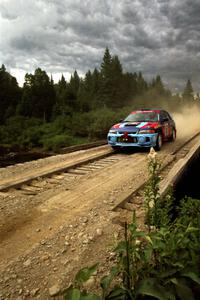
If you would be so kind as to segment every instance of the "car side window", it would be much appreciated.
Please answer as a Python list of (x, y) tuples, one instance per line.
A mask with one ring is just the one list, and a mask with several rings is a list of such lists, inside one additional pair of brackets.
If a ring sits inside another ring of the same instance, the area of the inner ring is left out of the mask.
[(163, 111), (161, 113), (161, 122), (164, 122), (169, 120), (169, 117), (167, 113)]
[(168, 116), (169, 120), (172, 120), (172, 118), (169, 113), (166, 112)]

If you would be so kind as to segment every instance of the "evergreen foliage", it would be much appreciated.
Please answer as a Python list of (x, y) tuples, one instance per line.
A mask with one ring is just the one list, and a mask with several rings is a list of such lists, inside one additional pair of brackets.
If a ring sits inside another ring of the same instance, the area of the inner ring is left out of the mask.
[[(122, 65), (117, 55), (112, 56), (108, 48), (106, 47), (100, 67), (93, 70), (88, 70), (83, 79), (81, 78), (76, 70), (71, 76), (70, 80), (67, 82), (63, 74), (58, 83), (54, 84), (52, 77), (50, 79), (46, 72), (38, 67), (33, 74), (26, 74), (24, 84), (22, 88), (19, 87), (15, 78), (8, 73), (4, 65), (0, 69), (0, 103), (1, 107), (0, 114), (0, 131), (1, 145), (9, 142), (5, 135), (10, 131), (9, 118), (12, 125), (20, 120), (19, 116), (30, 119), (29, 126), (32, 120), (37, 119), (43, 122), (51, 122), (51, 124), (60, 117), (65, 118), (68, 123), (68, 130), (75, 138), (79, 138), (85, 137), (94, 139), (99, 138), (106, 138), (106, 132), (112, 124), (112, 122), (118, 121), (118, 117), (124, 108), (125, 114), (131, 110), (143, 107), (162, 107), (166, 109), (180, 107), (181, 102), (181, 98), (177, 96), (172, 96), (170, 91), (165, 88), (160, 76), (158, 75), (149, 83), (145, 80), (142, 72), (136, 73), (124, 72)], [(188, 80), (183, 96), (185, 102), (193, 98), (193, 91), (191, 81)], [(5, 133), (1, 134), (4, 129)], [(12, 120), (16, 118), (16, 122)], [(14, 127), (12, 131), (16, 131)], [(60, 133), (65, 135), (65, 132)], [(121, 114), (121, 117), (125, 116)]]
[(49, 78), (45, 71), (43, 71), (39, 68), (35, 70), (34, 75), (30, 74), (25, 74), (25, 81), (23, 89), (22, 98), (17, 107), (17, 112), (21, 115), (27, 117), (33, 117), (42, 119), (45, 121), (49, 121), (51, 117), (53, 105), (55, 104), (55, 94), (53, 82)]
[(3, 64), (0, 69), (0, 124), (5, 123), (6, 119), (15, 114), (15, 110), (17, 105), (21, 98), (21, 90), (18, 85), (15, 77), (11, 76), (6, 70), (5, 66)]
[(190, 80), (191, 79), (188, 79), (186, 85), (184, 89), (183, 95), (183, 99), (188, 100), (192, 100), (194, 99), (193, 94), (193, 89), (192, 84)]

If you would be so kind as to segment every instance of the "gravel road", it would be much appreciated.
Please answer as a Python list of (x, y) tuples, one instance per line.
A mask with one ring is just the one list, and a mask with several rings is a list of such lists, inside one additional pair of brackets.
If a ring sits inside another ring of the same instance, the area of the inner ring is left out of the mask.
[[(15, 189), (0, 193), (0, 236), (1, 240), (0, 255), (0, 300), (10, 299), (14, 300), (33, 299), (49, 299), (69, 285), (77, 271), (82, 267), (96, 262), (100, 262), (99, 268), (97, 272), (88, 283), (88, 287), (95, 289), (101, 276), (105, 274), (115, 258), (113, 248), (122, 234), (122, 228), (113, 221), (120, 214), (111, 210), (115, 205), (127, 192), (132, 191), (147, 179), (147, 152), (142, 151), (129, 153), (115, 153), (117, 159), (103, 168), (94, 170), (85, 176), (77, 176), (76, 180), (61, 180), (61, 185), (54, 185), (52, 180), (44, 180), (36, 182), (39, 192), (35, 195), (30, 190), (25, 193)], [(92, 149), (51, 157), (27, 163), (0, 169), (0, 183), (11, 177), (16, 177), (27, 172), (31, 174), (42, 168), (46, 168), (47, 165), (58, 166), (64, 161), (72, 161), (95, 153), (96, 149)], [(177, 142), (165, 144), (159, 154), (159, 159), (163, 162), (169, 159)], [(143, 204), (135, 199), (136, 209), (141, 212)], [(103, 152), (107, 146), (101, 146)], [(44, 188), (47, 183), (48, 189)]]

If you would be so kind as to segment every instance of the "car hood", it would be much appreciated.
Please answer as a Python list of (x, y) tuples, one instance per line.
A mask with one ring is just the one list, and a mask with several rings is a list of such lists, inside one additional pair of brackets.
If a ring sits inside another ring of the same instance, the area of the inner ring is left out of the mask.
[(154, 129), (159, 127), (159, 123), (157, 122), (124, 122), (120, 123), (113, 125), (111, 129), (114, 130), (118, 130), (120, 132), (125, 132), (123, 131), (130, 132), (137, 132), (141, 129), (149, 128), (154, 128)]

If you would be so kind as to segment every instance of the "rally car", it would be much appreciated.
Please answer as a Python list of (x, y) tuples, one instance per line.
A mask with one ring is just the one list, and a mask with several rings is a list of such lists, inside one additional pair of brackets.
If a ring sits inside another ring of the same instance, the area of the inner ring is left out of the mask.
[(159, 109), (142, 109), (135, 111), (131, 112), (126, 118), (119, 123), (112, 126), (108, 133), (107, 137), (108, 143), (114, 149), (118, 149), (124, 147), (153, 147), (157, 150), (160, 150), (164, 141), (174, 141), (176, 137), (176, 129), (175, 122), (167, 111)]

